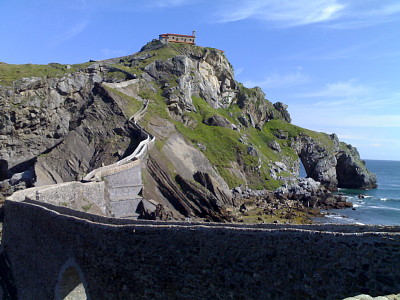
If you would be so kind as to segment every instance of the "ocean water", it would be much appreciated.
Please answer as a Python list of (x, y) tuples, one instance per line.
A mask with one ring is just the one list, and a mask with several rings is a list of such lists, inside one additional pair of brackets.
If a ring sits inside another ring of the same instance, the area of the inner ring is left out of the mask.
[[(373, 224), (378, 225), (400, 225), (400, 161), (369, 160), (365, 160), (368, 169), (377, 175), (378, 185), (377, 189), (366, 190), (344, 189), (339, 189), (339, 193), (345, 194), (349, 201), (353, 203), (355, 210), (351, 209), (331, 210), (328, 211), (327, 219), (332, 222), (343, 223)], [(364, 198), (359, 198), (360, 194), (364, 195)]]

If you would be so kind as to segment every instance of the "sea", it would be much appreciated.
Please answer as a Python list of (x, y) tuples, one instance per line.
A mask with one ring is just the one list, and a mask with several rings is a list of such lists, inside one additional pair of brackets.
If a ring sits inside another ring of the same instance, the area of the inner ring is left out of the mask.
[(316, 220), (317, 222), (330, 223), (361, 224), (384, 225), (400, 225), (400, 161), (374, 160), (365, 160), (368, 169), (377, 175), (378, 189), (363, 190), (351, 189), (339, 189), (338, 193), (340, 193), (347, 197), (348, 201), (353, 202), (353, 209), (338, 209), (325, 211), (327, 217)]

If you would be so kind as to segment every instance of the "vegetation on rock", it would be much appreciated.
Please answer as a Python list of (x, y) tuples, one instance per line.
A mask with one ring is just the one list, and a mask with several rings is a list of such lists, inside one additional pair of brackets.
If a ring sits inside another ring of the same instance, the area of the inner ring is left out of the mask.
[[(0, 64), (0, 101), (5, 113), (1, 121), (0, 136), (14, 138), (0, 147), (1, 158), (6, 160), (10, 166), (7, 182), (18, 172), (30, 172), (34, 174), (31, 180), (38, 180), (35, 169), (46, 168), (49, 180), (77, 180), (92, 167), (114, 161), (126, 155), (139, 141), (127, 136), (129, 129), (122, 123), (142, 107), (144, 101), (149, 101), (146, 114), (139, 123), (157, 138), (156, 149), (150, 153), (151, 171), (145, 175), (147, 193), (174, 212), (176, 217), (201, 217), (226, 220), (227, 216), (218, 217), (209, 210), (204, 210), (198, 204), (216, 206), (220, 214), (229, 214), (226, 207), (237, 207), (245, 200), (232, 197), (232, 189), (274, 190), (283, 185), (296, 183), (301, 160), (309, 176), (331, 189), (335, 189), (339, 186), (365, 188), (375, 187), (376, 179), (365, 167), (355, 148), (338, 141), (336, 136), (312, 131), (293, 125), (286, 106), (282, 103), (271, 103), (260, 88), (247, 88), (235, 81), (232, 67), (221, 50), (182, 44), (163, 44), (155, 40), (144, 46), (140, 52), (124, 57), (75, 65), (50, 64), (45, 66)], [(32, 144), (35, 136), (42, 136), (42, 140)], [(80, 149), (71, 148), (68, 143), (81, 145)], [(171, 147), (182, 147), (186, 153)], [(262, 221), (273, 219), (259, 216)]]

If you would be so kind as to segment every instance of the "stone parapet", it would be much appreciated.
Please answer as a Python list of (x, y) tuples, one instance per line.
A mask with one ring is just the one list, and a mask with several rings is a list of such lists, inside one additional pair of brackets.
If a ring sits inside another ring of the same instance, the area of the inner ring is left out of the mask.
[(375, 296), (397, 293), (400, 287), (400, 227), (395, 226), (319, 225), (266, 225), (254, 226), (237, 224), (137, 221), (100, 217), (78, 212), (81, 216), (65, 214), (33, 203), (5, 201), (6, 216), (3, 243), (8, 262), (12, 266), (15, 285), (20, 299), (30, 299), (30, 294), (42, 299), (53, 299), (57, 284), (66, 263), (71, 260), (75, 261), (88, 298), (95, 299), (341, 299), (363, 293)]

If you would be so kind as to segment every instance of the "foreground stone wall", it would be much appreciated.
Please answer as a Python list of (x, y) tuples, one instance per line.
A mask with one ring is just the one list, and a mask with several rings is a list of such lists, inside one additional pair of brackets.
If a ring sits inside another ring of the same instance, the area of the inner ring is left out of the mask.
[[(10, 267), (19, 299), (53, 299), (65, 282), (76, 282), (76, 291), (81, 294), (85, 292), (88, 299), (339, 299), (364, 293), (375, 295), (398, 293), (400, 289), (400, 227), (320, 225), (303, 226), (269, 225), (252, 227), (243, 225), (140, 222), (129, 220), (107, 221), (112, 219), (80, 213), (80, 217), (64, 215), (44, 207), (30, 203), (6, 201), (5, 224), (2, 247)], [(73, 280), (67, 280), (69, 275)]]

